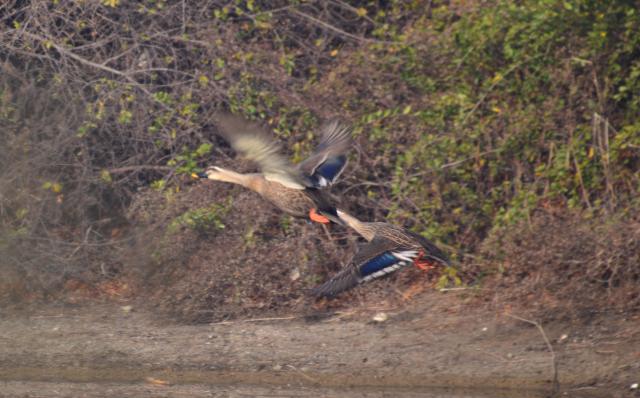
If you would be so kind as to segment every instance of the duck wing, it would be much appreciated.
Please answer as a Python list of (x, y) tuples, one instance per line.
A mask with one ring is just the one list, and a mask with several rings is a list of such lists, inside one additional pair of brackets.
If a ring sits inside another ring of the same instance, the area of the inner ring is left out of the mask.
[(383, 237), (392, 241), (396, 242), (398, 246), (410, 248), (417, 250), (421, 250), (423, 253), (422, 257), (436, 261), (446, 266), (451, 264), (450, 263), (448, 256), (433, 243), (424, 237), (405, 228), (386, 223), (380, 223), (377, 232), (378, 236)]
[(446, 266), (450, 265), (450, 261), (447, 255), (432, 242), (420, 235), (410, 231), (406, 232), (416, 239), (423, 248), (424, 252), (423, 257), (429, 258), (429, 259), (437, 261)]
[(346, 153), (352, 144), (351, 133), (350, 128), (335, 120), (324, 125), (321, 129), (321, 138), (320, 142), (311, 155), (297, 166), (298, 170), (304, 175), (308, 177), (311, 183), (315, 187), (322, 188), (333, 184), (343, 171), (347, 163), (347, 157)]
[(357, 285), (380, 277), (395, 271), (412, 263), (419, 256), (419, 251), (414, 248), (407, 248), (399, 247), (396, 242), (383, 238), (375, 237), (372, 241), (362, 247), (355, 255), (348, 265), (329, 280), (323, 284), (312, 289), (312, 294), (321, 297), (331, 297), (350, 289)]
[(281, 153), (281, 146), (259, 125), (232, 115), (219, 115), (215, 118), (218, 126), (220, 135), (227, 140), (234, 149), (244, 157), (257, 163), (262, 173), (267, 180), (279, 183), (289, 188), (303, 190), (309, 185), (302, 176), (299, 170), (293, 167)]

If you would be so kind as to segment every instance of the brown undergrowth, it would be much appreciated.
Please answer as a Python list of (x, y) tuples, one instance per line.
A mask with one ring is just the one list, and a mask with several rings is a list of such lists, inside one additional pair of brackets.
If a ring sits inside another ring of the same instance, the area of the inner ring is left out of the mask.
[[(168, 200), (165, 193), (150, 191), (140, 194), (131, 215), (142, 237), (134, 246), (140, 265), (127, 267), (138, 270), (132, 279), (137, 281), (148, 302), (177, 319), (188, 322), (207, 322), (252, 317), (314, 314), (325, 311), (373, 311), (410, 307), (414, 300), (420, 301), (420, 292), (434, 290), (439, 274), (428, 275), (412, 268), (362, 286), (333, 300), (316, 302), (307, 295), (308, 290), (343, 267), (360, 243), (354, 234), (335, 225), (324, 231), (321, 226), (283, 216), (255, 194), (234, 186), (210, 182), (197, 183)], [(466, 303), (483, 306), (482, 301), (498, 309), (517, 309), (539, 319), (564, 319), (587, 320), (599, 312), (637, 310), (640, 303), (638, 280), (640, 276), (640, 222), (619, 216), (588, 219), (577, 213), (557, 215), (539, 212), (529, 221), (512, 226), (490, 236), (472, 261), (456, 265), (469, 294)], [(213, 203), (227, 203), (217, 228), (202, 231), (182, 225), (178, 231), (170, 232), (168, 227), (185, 212), (208, 207)]]
[[(129, 261), (127, 268), (134, 271), (128, 273), (127, 277), (149, 304), (179, 320), (189, 322), (220, 321), (242, 317), (276, 316), (295, 313), (299, 314), (358, 307), (377, 309), (389, 308), (400, 305), (404, 300), (402, 293), (408, 290), (421, 291), (426, 288), (420, 285), (424, 282), (432, 284), (434, 278), (417, 269), (410, 269), (342, 295), (337, 299), (326, 302), (315, 302), (308, 294), (309, 289), (332, 275), (345, 265), (360, 243), (353, 233), (339, 226), (329, 226), (326, 230), (318, 224), (311, 224), (285, 216), (265, 202), (256, 194), (234, 186), (212, 182), (197, 182), (183, 192), (172, 195), (150, 190), (139, 194), (129, 214), (137, 236), (136, 240), (124, 255)], [(219, 212), (219, 218), (209, 226), (195, 227), (184, 214), (194, 214), (194, 209), (214, 209)]]
[(638, 284), (640, 277), (640, 221), (621, 215), (588, 219), (574, 213), (558, 215), (539, 213), (530, 220), (506, 229), (486, 240), (481, 252), (487, 262), (483, 268), (495, 272), (490, 285), (494, 304), (508, 309), (513, 305), (524, 307), (533, 314), (544, 318), (565, 317), (587, 320), (600, 312), (637, 310), (640, 306), (640, 291)]

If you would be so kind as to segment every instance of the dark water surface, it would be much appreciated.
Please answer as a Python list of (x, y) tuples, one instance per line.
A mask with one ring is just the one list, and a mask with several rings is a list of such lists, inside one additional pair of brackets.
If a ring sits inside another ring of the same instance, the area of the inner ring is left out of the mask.
[[(540, 398), (548, 396), (546, 392), (500, 390), (466, 391), (442, 389), (401, 389), (397, 388), (389, 389), (374, 388), (342, 389), (287, 386), (221, 385), (194, 384), (184, 385), (157, 385), (152, 382), (136, 384), (108, 383), (92, 383), (0, 381), (0, 397), (19, 397), (23, 398), (32, 397), (84, 397), (88, 398), (101, 397), (141, 397), (187, 397), (191, 398), (208, 397), (232, 398), (249, 397), (280, 397), (303, 398), (314, 397), (337, 398), (415, 398), (419, 397), (430, 398), (486, 398), (490, 397), (501, 398)], [(580, 395), (570, 394), (571, 397), (580, 397)]]

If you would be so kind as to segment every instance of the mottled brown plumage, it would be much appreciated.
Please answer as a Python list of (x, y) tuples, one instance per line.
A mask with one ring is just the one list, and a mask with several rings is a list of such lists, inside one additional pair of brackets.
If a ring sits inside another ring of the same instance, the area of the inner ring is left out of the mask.
[(217, 118), (221, 133), (234, 149), (245, 157), (257, 163), (261, 173), (242, 174), (215, 166), (209, 168), (199, 177), (238, 184), (254, 191), (283, 211), (295, 217), (306, 218), (325, 223), (331, 221), (342, 223), (336, 215), (332, 197), (321, 189), (334, 182), (346, 165), (346, 153), (351, 144), (350, 131), (336, 121), (324, 126), (320, 143), (310, 157), (295, 167), (280, 155), (280, 145), (267, 135), (263, 129), (253, 123), (249, 123), (234, 116), (224, 115)]

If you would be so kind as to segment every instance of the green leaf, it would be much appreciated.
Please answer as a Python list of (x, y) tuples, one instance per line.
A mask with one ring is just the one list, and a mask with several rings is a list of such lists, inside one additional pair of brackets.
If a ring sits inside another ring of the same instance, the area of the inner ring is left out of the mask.
[(103, 169), (100, 173), (100, 179), (106, 183), (111, 183), (112, 181), (112, 177), (109, 171), (105, 169)]
[(205, 144), (201, 144), (196, 150), (195, 153), (197, 157), (202, 157), (209, 154), (211, 152), (212, 148), (212, 144), (210, 143), (203, 143)]
[(129, 110), (123, 109), (120, 113), (118, 117), (118, 122), (121, 124), (128, 124), (130, 123), (132, 118), (132, 114)]

